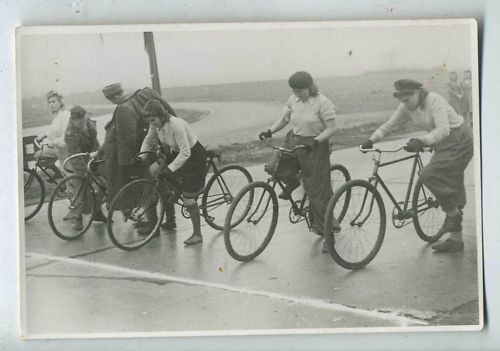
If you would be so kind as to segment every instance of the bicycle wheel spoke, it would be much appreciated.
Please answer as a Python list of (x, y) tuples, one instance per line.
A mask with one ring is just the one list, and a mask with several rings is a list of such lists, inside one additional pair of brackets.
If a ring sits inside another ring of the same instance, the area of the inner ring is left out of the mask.
[[(247, 261), (252, 259), (259, 255), (266, 247), (271, 239), (277, 223), (277, 217), (278, 205), (277, 198), (273, 190), (267, 183), (261, 182), (255, 182), (248, 185), (237, 195), (228, 212), (226, 219), (226, 224), (224, 230), (224, 235), (226, 247), (230, 255), (234, 258), (241, 261)], [(241, 217), (241, 222), (236, 228), (229, 225), (234, 221), (234, 216)], [(249, 201), (252, 197), (254, 201)]]

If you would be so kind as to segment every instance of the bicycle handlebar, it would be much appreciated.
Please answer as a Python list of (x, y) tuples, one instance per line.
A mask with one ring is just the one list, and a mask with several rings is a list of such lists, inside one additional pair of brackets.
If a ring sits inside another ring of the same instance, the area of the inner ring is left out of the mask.
[(138, 159), (140, 155), (147, 154), (153, 154), (153, 155), (157, 153), (156, 151), (141, 151), (132, 158), (132, 163), (133, 161)]
[(289, 149), (279, 146), (280, 147), (272, 146), (272, 148), (283, 152), (289, 153), (292, 153), (297, 150), (302, 148), (306, 148), (306, 145), (300, 144), (302, 145), (298, 145), (291, 149)]
[[(363, 149), (361, 145), (360, 144), (359, 149), (362, 153), (372, 152), (383, 153), (391, 153), (398, 152), (402, 150), (406, 150), (406, 145), (401, 146), (394, 149), (383, 149), (377, 148)], [(424, 146), (426, 147), (423, 147), (423, 151), (428, 151), (428, 152), (432, 151), (433, 148), (428, 146)]]

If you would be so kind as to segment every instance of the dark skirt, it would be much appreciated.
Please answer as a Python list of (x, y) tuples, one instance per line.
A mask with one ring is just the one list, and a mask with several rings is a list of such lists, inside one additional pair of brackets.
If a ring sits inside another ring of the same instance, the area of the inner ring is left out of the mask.
[[(198, 142), (191, 148), (191, 155), (181, 168), (176, 171), (175, 174), (180, 176), (182, 192), (183, 192), (183, 197), (188, 198), (196, 198), (203, 192), (205, 184), (206, 153), (205, 148)], [(178, 153), (176, 152), (172, 152), (172, 158), (177, 157)]]

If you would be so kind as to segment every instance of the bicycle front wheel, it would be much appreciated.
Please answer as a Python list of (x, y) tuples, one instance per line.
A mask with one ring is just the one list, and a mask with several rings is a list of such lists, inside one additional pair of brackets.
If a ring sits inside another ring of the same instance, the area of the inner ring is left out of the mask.
[(25, 212), (24, 217), (25, 221), (26, 221), (34, 217), (40, 210), (44, 202), (46, 193), (45, 186), (44, 182), (38, 173), (34, 170), (24, 169), (23, 171), (24, 183), (24, 210)]
[(123, 250), (131, 251), (140, 248), (149, 242), (160, 230), (160, 226), (163, 216), (164, 209), (160, 193), (155, 183), (144, 179), (140, 179), (129, 183), (119, 190), (109, 206), (107, 220), (107, 227), (110, 238), (114, 245)]
[[(252, 177), (246, 168), (238, 165), (228, 165), (215, 172), (208, 181), (202, 197), (202, 213), (205, 220), (208, 225), (217, 230), (222, 230), (224, 227), (224, 222), (227, 212), (237, 193), (246, 185), (252, 182)], [(239, 216), (234, 216), (231, 223), (231, 227), (235, 227), (243, 220), (246, 213), (242, 212)], [(245, 200), (251, 203), (253, 196), (248, 196)]]
[[(245, 262), (251, 260), (261, 254), (270, 242), (276, 228), (278, 216), (278, 202), (277, 197), (272, 187), (265, 182), (257, 181), (259, 182), (253, 182), (244, 187), (236, 196), (230, 206), (226, 216), (224, 230), (224, 239), (226, 248), (231, 257), (239, 261)], [(235, 217), (242, 223), (237, 227), (231, 226), (235, 221)], [(238, 219), (244, 217), (241, 221)], [(253, 201), (249, 200), (253, 197)]]
[(52, 194), (48, 206), (48, 217), (50, 226), (54, 233), (60, 238), (66, 240), (72, 240), (76, 239), (85, 233), (90, 226), (93, 220), (93, 216), (95, 200), (95, 195), (89, 179), (83, 176), (76, 175), (72, 175), (59, 182)]
[[(379, 251), (385, 235), (386, 223), (386, 216), (384, 203), (379, 193), (372, 184), (364, 180), (352, 180), (339, 187), (330, 200), (326, 212), (324, 234), (332, 258), (342, 267), (353, 270), (362, 268), (372, 261)], [(333, 234), (332, 227), (332, 216), (338, 219), (342, 231)], [(347, 202), (347, 209), (342, 217), (338, 215), (343, 212)], [(348, 195), (350, 200), (345, 201)]]
[(418, 179), (415, 185), (412, 200), (412, 205), (413, 223), (418, 236), (423, 240), (430, 243), (436, 242), (445, 233), (438, 233), (439, 230), (445, 218), (445, 213), (440, 208), (437, 199), (425, 185)]

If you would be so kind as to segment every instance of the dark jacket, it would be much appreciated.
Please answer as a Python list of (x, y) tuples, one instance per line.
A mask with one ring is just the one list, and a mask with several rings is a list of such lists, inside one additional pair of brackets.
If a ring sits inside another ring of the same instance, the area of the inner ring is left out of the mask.
[(147, 133), (149, 126), (147, 119), (141, 117), (140, 112), (148, 100), (153, 99), (158, 99), (169, 113), (175, 116), (175, 112), (172, 108), (157, 92), (150, 88), (146, 87), (124, 98), (124, 100), (116, 106), (111, 121), (105, 126), (106, 132), (103, 148), (105, 165), (105, 176), (108, 186), (108, 200), (111, 201), (119, 190), (130, 181), (133, 176), (141, 176), (140, 170), (134, 168), (132, 164), (132, 159), (140, 150), (143, 140)]
[[(89, 119), (86, 122), (86, 128), (81, 129), (77, 127), (70, 121), (65, 132), (64, 138), (67, 149), (70, 156), (79, 153), (88, 153), (98, 150), (99, 144), (97, 137), (96, 122)], [(86, 165), (84, 158), (77, 158), (70, 161), (74, 171), (78, 174), (84, 174)]]

